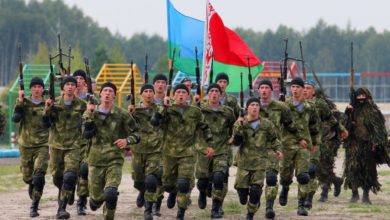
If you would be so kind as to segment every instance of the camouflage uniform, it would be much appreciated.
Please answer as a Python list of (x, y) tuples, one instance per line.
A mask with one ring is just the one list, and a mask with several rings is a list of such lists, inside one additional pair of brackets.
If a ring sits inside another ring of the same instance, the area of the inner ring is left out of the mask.
[[(197, 152), (196, 158), (197, 158), (195, 175), (198, 180), (197, 185), (200, 192), (199, 198), (203, 199), (201, 208), (205, 208), (206, 204), (206, 192), (209, 187), (209, 183), (213, 185), (212, 189), (213, 207), (212, 213), (218, 211), (222, 205), (225, 195), (222, 189), (227, 188), (226, 184), (227, 184), (229, 165), (229, 156), (231, 152), (231, 146), (228, 142), (232, 135), (232, 130), (235, 119), (234, 113), (230, 107), (221, 105), (215, 110), (207, 105), (203, 105), (201, 109), (206, 121), (211, 129), (215, 145), (213, 146), (214, 150), (214, 156), (210, 158), (205, 157), (203, 152)], [(202, 145), (207, 148), (207, 144), (200, 138), (196, 146)]]
[(283, 188), (279, 198), (280, 205), (286, 205), (287, 201), (287, 193), (293, 177), (294, 171), (298, 182), (298, 191), (299, 207), (302, 209), (305, 198), (308, 194), (309, 190), (308, 183), (310, 181), (309, 170), (309, 164), (312, 147), (314, 145), (318, 145), (321, 143), (318, 124), (319, 119), (316, 111), (313, 105), (306, 101), (301, 102), (302, 107), (301, 111), (293, 104), (293, 100), (289, 100), (286, 104), (291, 111), (292, 118), (298, 130), (299, 135), (308, 143), (308, 147), (306, 149), (302, 148), (295, 136), (290, 135), (288, 131), (283, 131), (282, 136), (284, 158), (282, 161), (280, 171), (281, 184)]
[(45, 100), (43, 100), (38, 104), (33, 103), (30, 98), (24, 98), (21, 103), (17, 98), (13, 116), (13, 122), (20, 123), (19, 128), (19, 134), (18, 141), (21, 158), (21, 164), (20, 168), (23, 176), (23, 181), (29, 185), (29, 192), (30, 196), (33, 201), (33, 207), (35, 202), (39, 204), (45, 183), (45, 176), (48, 166), (48, 145), (49, 129), (44, 127), (42, 122), (42, 118), (45, 106)]
[(0, 136), (2, 135), (6, 125), (6, 118), (4, 114), (1, 110), (1, 104), (0, 106)]
[[(97, 109), (94, 112), (86, 111), (83, 116), (84, 121), (83, 124), (84, 129), (83, 136), (88, 139), (91, 139), (91, 144), (87, 159), (88, 167), (89, 165), (88, 179), (90, 198), (90, 206), (93, 211), (100, 207), (103, 202), (105, 202), (103, 213), (106, 219), (114, 219), (118, 196), (118, 187), (121, 181), (122, 173), (122, 169), (124, 161), (124, 150), (120, 149), (114, 142), (119, 139), (127, 138), (129, 144), (135, 144), (139, 142), (140, 138), (137, 132), (137, 127), (134, 119), (124, 110), (116, 106), (112, 106), (111, 110), (106, 114), (100, 113)], [(127, 150), (129, 149), (127, 145)]]
[(152, 126), (149, 122), (151, 118), (157, 110), (158, 106), (152, 103), (152, 106), (147, 108), (141, 107), (137, 107), (132, 114), (137, 123), (141, 126), (139, 131), (142, 138), (141, 142), (130, 147), (133, 154), (132, 163), (133, 172), (132, 173), (132, 177), (134, 181), (134, 187), (142, 193), (144, 193), (145, 200), (152, 203), (156, 202), (156, 191), (157, 183), (161, 181), (160, 163), (161, 155), (161, 138), (162, 134), (161, 130)]
[(43, 120), (45, 127), (50, 127), (49, 134), (50, 160), (50, 166), (54, 184), (60, 191), (59, 200), (59, 204), (65, 211), (67, 203), (72, 204), (73, 200), (74, 192), (77, 180), (77, 176), (79, 169), (79, 165), (81, 160), (80, 147), (82, 143), (81, 131), (82, 115), (86, 108), (86, 105), (84, 101), (76, 97), (74, 97), (70, 105), (66, 105), (62, 96), (61, 97), (57, 97), (52, 107), (44, 115)]
[[(234, 129), (234, 144), (236, 145), (241, 142), (241, 145), (238, 151), (237, 164), (238, 169), (237, 170), (235, 186), (234, 186), (238, 193), (241, 205), (247, 204), (248, 215), (256, 213), (260, 205), (260, 201), (264, 179), (266, 180), (267, 184), (275, 186), (277, 183), (277, 177), (273, 175), (270, 179), (269, 172), (274, 172), (273, 165), (274, 162), (270, 155), (276, 156), (276, 151), (281, 151), (281, 144), (278, 138), (277, 130), (273, 123), (266, 118), (262, 118), (257, 121), (248, 121), (246, 117), (242, 126), (236, 122)], [(266, 194), (277, 193), (273, 191), (268, 191), (266, 188)], [(241, 141), (236, 142), (237, 136), (241, 136)], [(277, 195), (266, 195), (267, 198), (275, 197)]]
[(191, 179), (194, 175), (194, 146), (197, 138), (194, 135), (199, 129), (203, 131), (203, 136), (208, 144), (213, 147), (211, 132), (208, 126), (205, 122), (204, 117), (199, 108), (194, 106), (180, 106), (173, 104), (172, 106), (165, 108), (159, 113), (161, 117), (161, 128), (164, 134), (164, 140), (162, 145), (163, 161), (163, 175), (162, 180), (165, 191), (169, 192), (170, 196), (177, 197), (177, 201), (180, 213), (186, 211), (188, 204), (188, 197), (186, 194), (189, 192)]

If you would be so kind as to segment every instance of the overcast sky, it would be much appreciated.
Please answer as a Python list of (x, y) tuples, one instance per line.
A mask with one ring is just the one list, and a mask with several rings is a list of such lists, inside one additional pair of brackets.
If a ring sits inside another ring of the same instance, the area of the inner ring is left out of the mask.
[[(349, 21), (353, 28), (360, 30), (365, 30), (372, 25), (377, 31), (390, 30), (390, 0), (373, 0), (369, 1), (357, 0), (297, 0), (293, 1), (279, 0), (210, 0), (214, 7), (221, 17), (226, 27), (233, 28), (240, 27), (247, 28), (251, 28), (256, 31), (275, 30), (278, 26), (282, 24), (300, 31), (308, 30), (312, 27), (322, 18), (327, 24), (334, 25), (345, 28)], [(135, 33), (140, 32), (144, 32), (148, 34), (158, 34), (167, 39), (166, 8), (166, 0), (112, 0), (108, 1), (98, 0), (63, 0), (67, 4), (71, 6), (75, 5), (94, 20), (98, 22), (100, 26), (107, 27), (114, 33), (119, 32), (122, 36), (130, 37)], [(205, 0), (171, 0), (176, 9), (189, 16), (204, 20), (205, 14)]]

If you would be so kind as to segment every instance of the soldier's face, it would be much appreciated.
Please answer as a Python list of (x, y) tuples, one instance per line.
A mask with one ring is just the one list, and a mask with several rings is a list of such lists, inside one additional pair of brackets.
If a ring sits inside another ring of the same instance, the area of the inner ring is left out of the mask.
[(215, 104), (219, 102), (221, 94), (219, 90), (217, 88), (214, 88), (210, 89), (210, 90), (208, 94), (208, 99), (210, 103)]
[(31, 94), (33, 98), (35, 98), (42, 97), (42, 96), (44, 89), (41, 85), (33, 85), (30, 90), (31, 90)]
[(255, 102), (251, 102), (253, 103), (250, 103), (247, 109), (248, 114), (252, 116), (258, 116), (260, 108), (260, 107), (259, 103)]
[(151, 103), (149, 102), (153, 102), (154, 98), (154, 91), (151, 89), (145, 89), (142, 93), (142, 99), (146, 102)]
[(82, 88), (86, 86), (86, 84), (85, 79), (81, 76), (76, 76), (75, 78), (77, 82), (77, 87)]
[(175, 95), (175, 103), (178, 105), (186, 105), (186, 101), (189, 95), (186, 90), (182, 89), (177, 89), (175, 92), (174, 97)]
[(298, 85), (294, 84), (292, 85), (291, 86), (291, 90), (293, 98), (298, 99), (300, 99), (302, 97), (304, 88)]
[(364, 94), (360, 94), (355, 97), (359, 100), (363, 100), (367, 98), (368, 97)]
[(192, 89), (192, 82), (190, 81), (186, 81), (183, 83), (189, 90), (190, 92)]
[(71, 82), (67, 82), (67, 84), (66, 82), (63, 88), (63, 91), (65, 95), (73, 95), (77, 87), (75, 83)]
[(166, 89), (167, 83), (165, 80), (156, 80), (154, 84), (154, 88), (157, 94), (158, 93), (164, 93)]
[(222, 80), (218, 80), (216, 83), (221, 87), (223, 94), (226, 90), (226, 88), (228, 84), (228, 81), (224, 79), (220, 79)]
[(110, 87), (104, 87), (100, 94), (101, 100), (103, 102), (113, 102), (113, 101), (115, 98), (115, 94), (114, 90)]
[(270, 98), (272, 93), (272, 90), (270, 86), (264, 84), (260, 86), (258, 90), (258, 91), (260, 98), (265, 100), (266, 99)]
[(303, 95), (305, 99), (312, 99), (314, 96), (315, 92), (315, 88), (311, 85), (306, 84), (303, 91)]

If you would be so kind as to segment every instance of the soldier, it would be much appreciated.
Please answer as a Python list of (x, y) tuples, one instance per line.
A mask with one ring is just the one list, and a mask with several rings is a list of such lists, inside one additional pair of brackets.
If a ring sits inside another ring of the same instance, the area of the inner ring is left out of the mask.
[(155, 92), (154, 99), (155, 103), (158, 105), (162, 105), (165, 95), (166, 91), (167, 83), (168, 80), (166, 76), (162, 74), (157, 74), (153, 79), (153, 84)]
[(43, 191), (45, 183), (45, 176), (48, 166), (48, 144), (49, 130), (43, 126), (42, 119), (45, 105), (45, 101), (43, 97), (44, 85), (43, 80), (37, 76), (31, 79), (30, 85), (31, 97), (29, 98), (24, 97), (24, 90), (19, 90), (19, 96), (16, 102), (12, 119), (16, 123), (20, 123), (18, 143), (21, 156), (21, 169), (24, 182), (29, 185), (28, 190), (29, 195), (32, 200), (32, 203), (30, 211), (30, 217), (35, 217), (39, 216), (38, 209), (39, 204)]
[(59, 206), (56, 217), (59, 219), (66, 219), (70, 217), (70, 215), (66, 210), (67, 204), (72, 205), (74, 201), (73, 193), (77, 182), (77, 176), (81, 159), (80, 150), (82, 142), (81, 131), (82, 115), (86, 108), (85, 102), (75, 96), (75, 90), (77, 86), (77, 82), (75, 78), (71, 76), (65, 78), (61, 84), (62, 95), (55, 100), (49, 99), (46, 101), (43, 122), (45, 127), (50, 128), (49, 133), (50, 161), (50, 166), (54, 184), (59, 190)]
[(186, 77), (182, 79), (181, 82), (182, 84), (186, 85), (188, 89), (190, 92), (190, 94), (186, 102), (187, 102), (188, 105), (192, 104), (193, 100), (193, 96), (191, 92), (193, 86), (191, 78), (187, 77)]
[(234, 146), (239, 146), (237, 161), (237, 170), (235, 186), (234, 186), (238, 193), (239, 199), (242, 205), (247, 205), (247, 220), (252, 220), (260, 205), (260, 200), (265, 178), (266, 184), (272, 186), (276, 185), (277, 181), (276, 175), (267, 175), (274, 170), (268, 165), (273, 162), (269, 155), (274, 155), (277, 159), (281, 159), (283, 155), (281, 151), (281, 144), (278, 138), (277, 130), (271, 121), (265, 118), (260, 118), (259, 112), (260, 108), (260, 100), (257, 98), (250, 98), (246, 104), (247, 113), (246, 117), (239, 117), (234, 126), (234, 137), (233, 142)]
[(1, 103), (0, 106), (0, 136), (2, 135), (6, 125), (6, 118), (4, 114), (1, 110), (2, 108)]
[[(335, 117), (333, 117), (332, 113), (327, 103), (322, 99), (318, 97), (314, 97), (316, 90), (315, 88), (316, 84), (313, 80), (304, 80), (305, 86), (303, 94), (306, 100), (313, 104), (316, 110), (319, 117), (319, 130), (323, 132), (320, 133), (322, 138), (329, 135), (323, 131), (330, 130), (326, 127), (334, 128), (339, 126), (339, 124)], [(317, 182), (318, 171), (322, 168), (321, 159), (322, 158), (327, 156), (322, 154), (326, 153), (326, 143), (322, 142), (319, 149), (311, 152), (311, 155), (309, 167), (309, 174), (311, 178), (309, 184), (310, 191), (305, 201), (305, 207), (309, 209), (312, 207), (312, 200), (315, 193), (318, 187), (318, 180)], [(340, 132), (341, 137), (344, 139), (349, 135), (343, 126)], [(340, 193), (340, 188), (342, 184), (342, 178), (341, 181), (337, 181), (335, 191)], [(328, 178), (321, 176), (321, 180)]]
[[(88, 165), (86, 162), (86, 156), (87, 150), (86, 150), (88, 142), (84, 138), (81, 141), (80, 151), (81, 161), (79, 168), (79, 174), (77, 184), (77, 194), (79, 198), (77, 202), (77, 211), (78, 215), (86, 215), (86, 211), (87, 198), (89, 194), (88, 191)], [(86, 90), (88, 85), (86, 83), (87, 79), (87, 75), (83, 70), (79, 69), (74, 72), (73, 76), (77, 81), (77, 87), (75, 91), (75, 96), (87, 102), (88, 94)]]
[(124, 151), (129, 149), (129, 145), (136, 144), (140, 142), (140, 137), (137, 132), (137, 127), (134, 119), (124, 110), (118, 107), (113, 104), (116, 94), (116, 86), (109, 82), (107, 82), (102, 85), (100, 92), (101, 104), (97, 106), (92, 103), (88, 103), (87, 110), (83, 116), (84, 121), (83, 126), (84, 130), (83, 135), (86, 139), (91, 139), (91, 144), (87, 160), (89, 168), (88, 175), (88, 180), (90, 195), (89, 201), (91, 210), (95, 211), (105, 202), (103, 213), (106, 220), (114, 219), (119, 192), (118, 187), (121, 181), (122, 173), (122, 169), (124, 161)]
[[(272, 99), (273, 86), (271, 81), (265, 79), (259, 82), (258, 92), (260, 99), (260, 117), (269, 119), (273, 123), (277, 130), (278, 137), (282, 142), (291, 139), (295, 139), (297, 142), (302, 139), (292, 119), (291, 112), (287, 106), (282, 102), (277, 101)], [(275, 182), (270, 182), (270, 184), (267, 184), (265, 192), (266, 202), (266, 210), (265, 217), (269, 219), (273, 219), (275, 215), (273, 208), (274, 203), (278, 190), (277, 179), (277, 175), (279, 171), (279, 164), (273, 151), (269, 151), (272, 155), (269, 156), (270, 162), (270, 168), (268, 168), (267, 176), (276, 180)], [(283, 201), (282, 204), (286, 203), (288, 201)]]
[(189, 95), (189, 89), (183, 84), (177, 84), (174, 89), (174, 104), (170, 106), (170, 97), (164, 97), (164, 104), (165, 108), (162, 111), (155, 114), (151, 120), (152, 125), (156, 126), (160, 126), (164, 133), (164, 139), (162, 147), (163, 159), (163, 176), (162, 180), (164, 188), (169, 194), (167, 202), (168, 209), (175, 206), (177, 196), (178, 208), (177, 219), (183, 219), (188, 205), (188, 198), (187, 194), (190, 189), (190, 184), (194, 171), (194, 147), (196, 140), (194, 134), (199, 131), (203, 131), (203, 136), (209, 147), (205, 148), (202, 152), (208, 157), (212, 157), (214, 152), (212, 146), (213, 143), (210, 129), (204, 120), (204, 117), (199, 108), (187, 105), (186, 101)]
[(316, 150), (316, 145), (320, 144), (320, 137), (318, 129), (318, 116), (315, 109), (311, 104), (304, 100), (303, 94), (304, 86), (304, 81), (300, 78), (294, 78), (291, 82), (291, 88), (292, 96), (290, 100), (286, 103), (292, 114), (292, 118), (296, 125), (299, 133), (302, 137), (299, 141), (295, 138), (284, 137), (283, 146), (284, 144), (284, 158), (281, 163), (280, 174), (282, 189), (279, 197), (279, 201), (282, 206), (285, 206), (287, 202), (289, 186), (292, 182), (292, 178), (295, 170), (295, 175), (298, 182), (298, 209), (297, 214), (305, 216), (309, 215), (304, 206), (305, 199), (308, 194), (309, 190), (308, 184), (310, 180), (309, 171), (309, 166), (310, 152)]
[[(156, 193), (157, 185), (161, 180), (160, 166), (162, 134), (161, 130), (151, 125), (149, 122), (151, 118), (157, 110), (157, 105), (154, 104), (154, 87), (150, 84), (146, 84), (141, 87), (141, 91), (142, 100), (139, 106), (132, 113), (132, 115), (136, 121), (140, 125), (140, 134), (142, 138), (141, 142), (130, 147), (133, 155), (132, 164), (132, 177), (134, 181), (134, 187), (139, 190), (142, 197), (144, 197), (145, 203), (144, 201), (145, 208), (144, 215), (144, 219), (147, 220), (153, 219), (152, 210), (153, 205), (156, 201)], [(137, 204), (138, 207), (141, 204)]]
[(390, 165), (390, 159), (388, 155), (387, 144), (387, 133), (385, 125), (385, 120), (381, 112), (373, 100), (371, 94), (367, 88), (363, 87), (356, 90), (355, 95), (354, 105), (348, 105), (346, 109), (346, 113), (348, 117), (347, 125), (348, 131), (350, 135), (345, 143), (345, 164), (344, 169), (345, 183), (344, 187), (352, 190), (352, 196), (350, 202), (357, 202), (359, 198), (358, 188), (361, 187), (363, 191), (362, 203), (371, 204), (369, 197), (369, 193), (370, 189), (374, 193), (380, 190), (381, 185), (378, 181), (377, 164), (381, 164), (385, 163)]
[[(196, 170), (197, 186), (200, 192), (198, 200), (199, 208), (204, 209), (207, 204), (206, 195), (209, 184), (210, 181), (213, 187), (212, 190), (212, 203), (211, 218), (222, 218), (224, 213), (221, 213), (224, 197), (223, 188), (226, 181), (229, 166), (228, 164), (231, 145), (228, 142), (232, 135), (232, 130), (235, 119), (233, 111), (230, 107), (221, 105), (219, 101), (222, 90), (218, 84), (210, 84), (207, 91), (208, 96), (207, 103), (201, 107), (202, 112), (212, 132), (214, 141), (214, 156), (211, 158), (204, 157), (204, 152), (198, 152), (197, 155)], [(201, 138), (197, 145), (205, 145)]]

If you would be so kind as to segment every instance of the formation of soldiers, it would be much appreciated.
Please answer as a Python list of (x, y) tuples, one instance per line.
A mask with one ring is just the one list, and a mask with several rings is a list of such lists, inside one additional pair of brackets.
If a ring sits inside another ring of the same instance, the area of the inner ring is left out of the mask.
[[(275, 219), (274, 202), (278, 195), (278, 186), (280, 183), (279, 204), (284, 207), (288, 202), (289, 187), (295, 178), (298, 183), (298, 215), (306, 216), (313, 203), (313, 196), (320, 185), (322, 190), (319, 202), (327, 202), (329, 188), (334, 185), (334, 196), (338, 196), (345, 177), (345, 187), (352, 190), (351, 203), (359, 200), (358, 187), (363, 189), (363, 202), (369, 203), (369, 189), (375, 193), (380, 189), (376, 169), (378, 163), (389, 163), (387, 152), (387, 135), (382, 114), (374, 103), (368, 89), (357, 89), (356, 105), (347, 106), (346, 127), (342, 122), (342, 115), (324, 95), (316, 92), (316, 85), (314, 81), (295, 78), (290, 82), (291, 96), (285, 103), (272, 99), (273, 85), (269, 80), (262, 80), (258, 87), (259, 98), (249, 98), (244, 106), (239, 106), (236, 98), (226, 92), (230, 80), (227, 74), (219, 72), (214, 83), (208, 86), (206, 99), (200, 100), (199, 96), (191, 94), (192, 83), (190, 79), (185, 79), (173, 88), (173, 97), (166, 96), (167, 77), (161, 73), (155, 76), (152, 84), (144, 84), (140, 91), (141, 101), (135, 105), (129, 105), (127, 111), (114, 105), (117, 89), (110, 81), (100, 87), (99, 100), (86, 93), (87, 74), (82, 70), (76, 70), (73, 75), (66, 78), (61, 83), (62, 94), (54, 100), (43, 98), (44, 84), (42, 79), (35, 77), (30, 82), (31, 97), (26, 97), (21, 89), (14, 110), (12, 121), (19, 123), (19, 142), (23, 180), (28, 186), (28, 192), (32, 201), (30, 217), (39, 216), (38, 208), (45, 184), (45, 175), (49, 166), (54, 185), (58, 188), (58, 202), (57, 219), (69, 219), (70, 215), (66, 208), (74, 203), (76, 190), (78, 198), (77, 205), (77, 215), (86, 215), (87, 196), (92, 212), (103, 206), (104, 219), (114, 219), (119, 194), (118, 187), (121, 181), (125, 151), (131, 151), (134, 186), (139, 192), (136, 203), (138, 207), (144, 207), (144, 218), (148, 220), (161, 215), (160, 210), (165, 191), (168, 195), (166, 204), (171, 210), (177, 204), (177, 219), (183, 219), (190, 202), (190, 195), (195, 185), (199, 192), (198, 205), (201, 210), (207, 207), (207, 197), (211, 198), (211, 219), (224, 217), (223, 204), (228, 189), (229, 169), (234, 164), (237, 170), (234, 186), (241, 204), (247, 206), (247, 219), (253, 219), (260, 206), (260, 201), (264, 187), (265, 201), (265, 218)], [(333, 170), (338, 148), (343, 139), (346, 143), (346, 164), (344, 178), (336, 176)], [(238, 149), (234, 157), (232, 146)], [(377, 120), (366, 119), (366, 115)]]

